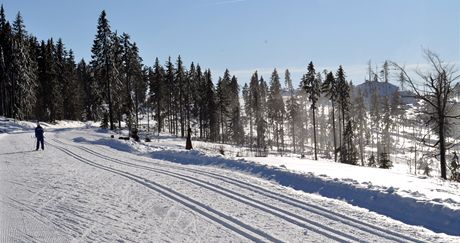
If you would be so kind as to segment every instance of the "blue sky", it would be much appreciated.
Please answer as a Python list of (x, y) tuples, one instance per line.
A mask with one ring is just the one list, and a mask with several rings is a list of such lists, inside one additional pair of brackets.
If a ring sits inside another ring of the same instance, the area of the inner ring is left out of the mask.
[(89, 59), (91, 46), (96, 32), (97, 19), (102, 9), (106, 10), (112, 29), (120, 33), (127, 32), (138, 45), (145, 65), (152, 65), (156, 56), (164, 63), (169, 55), (175, 60), (179, 53), (188, 66), (192, 60), (213, 71), (214, 81), (227, 68), (238, 77), (240, 84), (248, 82), (252, 71), (257, 70), (268, 80), (271, 72), (275, 67), (282, 72), (288, 67), (297, 83), (302, 73), (306, 72), (308, 62), (313, 61), (318, 71), (325, 68), (336, 70), (339, 65), (343, 65), (349, 79), (356, 83), (362, 83), (366, 74), (366, 68), (369, 58), (376, 65), (381, 65), (386, 59), (412, 66), (423, 63), (422, 48), (428, 48), (437, 53), (445, 60), (458, 63), (460, 59), (460, 1), (451, 0), (311, 0), (151, 0), (121, 1), (113, 0), (80, 0), (76, 1), (42, 0), (38, 1), (9, 0), (3, 2), (8, 19), (12, 20), (19, 10), (23, 14), (27, 31), (42, 39), (61, 37), (68, 48), (73, 48), (77, 58)]

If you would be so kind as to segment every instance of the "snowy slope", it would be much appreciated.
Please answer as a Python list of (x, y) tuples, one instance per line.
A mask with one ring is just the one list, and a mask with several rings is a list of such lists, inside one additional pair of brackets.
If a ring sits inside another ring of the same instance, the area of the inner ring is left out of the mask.
[[(460, 238), (433, 232), (424, 228), (406, 224), (339, 200), (327, 198), (317, 194), (305, 193), (253, 175), (256, 171), (239, 173), (237, 168), (228, 165), (251, 164), (255, 169), (257, 164), (204, 154), (198, 151), (185, 151), (181, 149), (178, 139), (165, 139), (146, 145), (110, 139), (108, 134), (95, 129), (85, 128), (85, 124), (72, 124), (83, 128), (66, 128), (68, 124), (64, 125), (48, 126), (45, 134), (47, 142), (45, 151), (33, 151), (32, 124), (17, 124), (7, 121), (0, 121), (0, 130), (5, 131), (0, 138), (0, 242), (55, 242), (88, 241), (106, 242), (123, 241), (144, 242), (148, 241), (199, 242), (233, 241), (312, 242), (325, 241), (354, 242), (358, 241), (387, 242), (455, 242)], [(280, 169), (263, 166), (262, 174), (271, 171), (275, 175)], [(298, 182), (307, 177), (299, 174)]]

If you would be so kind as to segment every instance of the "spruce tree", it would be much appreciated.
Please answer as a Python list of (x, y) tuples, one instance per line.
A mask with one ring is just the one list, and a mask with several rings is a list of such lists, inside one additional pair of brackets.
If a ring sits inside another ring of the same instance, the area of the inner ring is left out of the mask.
[(111, 74), (111, 62), (112, 34), (105, 10), (103, 10), (100, 15), (98, 20), (97, 31), (93, 44), (91, 51), (92, 53), (92, 59), (90, 63), (96, 80), (98, 85), (103, 91), (101, 95), (102, 100), (108, 104), (108, 118), (110, 130), (114, 130), (114, 119), (112, 103), (112, 81), (110, 76)]
[(177, 135), (177, 131), (173, 128), (175, 128), (174, 119), (174, 107), (175, 95), (176, 91), (174, 83), (174, 75), (175, 69), (170, 57), (168, 57), (168, 61), (166, 62), (165, 79), (166, 86), (167, 92), (167, 107), (168, 127), (168, 131), (173, 134)]
[(228, 137), (227, 130), (228, 124), (231, 111), (230, 108), (230, 93), (231, 95), (230, 87), (231, 79), (230, 74), (228, 69), (226, 69), (222, 78), (219, 78), (217, 85), (216, 91), (217, 95), (217, 102), (219, 114), (219, 122), (220, 126), (221, 142), (224, 143), (227, 139), (227, 135)]
[(391, 153), (391, 145), (392, 143), (390, 134), (390, 130), (392, 125), (390, 105), (389, 102), (388, 97), (384, 96), (383, 99), (383, 103), (382, 101), (383, 106), (382, 133), (381, 144), (382, 148), (380, 150), (379, 157), (380, 167), (383, 168), (383, 167), (388, 168), (387, 166), (387, 162), (388, 158), (381, 158), (380, 155), (384, 155), (389, 157)]
[(185, 135), (185, 107), (184, 109), (185, 104), (184, 104), (186, 89), (186, 84), (185, 69), (180, 55), (179, 55), (176, 62), (176, 68), (174, 76), (174, 83), (176, 92), (175, 93), (175, 101), (176, 99), (175, 105), (176, 110), (175, 112), (176, 116), (175, 120), (176, 126), (176, 130), (178, 130), (177, 114), (179, 117), (181, 135), (182, 139)]
[(281, 152), (280, 146), (284, 149), (284, 118), (286, 113), (283, 99), (281, 93), (281, 86), (280, 79), (278, 73), (275, 68), (271, 76), (270, 86), (268, 98), (267, 103), (268, 113), (267, 111), (268, 118), (272, 121), (272, 126), (274, 126), (274, 137), (276, 141), (277, 150)]
[(77, 79), (82, 90), (82, 102), (84, 117), (83, 115), (84, 120), (93, 120), (95, 119), (93, 110), (95, 110), (95, 98), (93, 95), (93, 79), (91, 78), (90, 69), (83, 58), (77, 65), (76, 71)]
[(289, 92), (289, 98), (288, 102), (286, 106), (287, 112), (287, 117), (289, 122), (290, 132), (290, 136), (292, 140), (293, 151), (295, 154), (296, 150), (296, 139), (297, 135), (296, 131), (296, 127), (298, 123), (299, 106), (296, 95), (294, 90), (290, 73), (288, 69), (286, 69), (285, 74), (285, 83), (286, 87)]
[(332, 72), (330, 72), (326, 75), (326, 79), (322, 85), (322, 92), (325, 93), (331, 102), (332, 112), (331, 111), (332, 117), (331, 115), (332, 127), (333, 138), (334, 152), (334, 161), (337, 162), (337, 143), (336, 132), (335, 115), (335, 111), (336, 101), (338, 97), (337, 83)]
[(341, 141), (340, 150), (340, 158), (342, 163), (353, 164), (357, 164), (357, 157), (356, 150), (353, 143), (353, 124), (352, 118), (350, 114), (350, 84), (346, 81), (344, 72), (342, 67), (340, 65), (336, 75), (337, 89), (338, 96), (337, 97), (338, 104), (340, 108), (340, 112), (341, 128), (343, 132)]
[(82, 89), (79, 84), (76, 70), (76, 66), (75, 59), (72, 49), (70, 49), (67, 56), (65, 60), (65, 72), (67, 76), (68, 81), (67, 83), (67, 87), (63, 89), (64, 103), (64, 118), (71, 120), (82, 120), (82, 111), (83, 107), (82, 102)]
[(248, 108), (246, 109), (246, 113), (249, 114), (250, 132), (250, 144), (251, 150), (252, 150), (254, 134), (253, 132), (258, 111), (258, 107), (260, 106), (260, 100), (259, 95), (260, 97), (259, 84), (259, 80), (257, 71), (255, 71), (252, 76), (250, 82), (249, 87), (248, 104)]
[(268, 90), (268, 86), (261, 75), (259, 82), (258, 91), (258, 95), (255, 97), (257, 106), (255, 109), (256, 113), (256, 122), (257, 140), (256, 138), (257, 143), (257, 147), (259, 150), (259, 156), (261, 155), (260, 152), (266, 152), (266, 142), (265, 138), (267, 127), (266, 115), (267, 107), (267, 101), (266, 101)]
[[(381, 111), (380, 104), (380, 97), (377, 92), (375, 88), (372, 91), (370, 103), (370, 110), (369, 112), (372, 123), (371, 135), (372, 143), (372, 149), (376, 144), (378, 150), (379, 146), (379, 142), (380, 124), (380, 120), (381, 116), (380, 111)], [(377, 158), (379, 157), (379, 153), (377, 150)], [(375, 139), (373, 138), (375, 135)]]
[[(251, 130), (252, 128), (252, 119), (251, 104), (249, 87), (247, 83), (245, 83), (242, 89), (242, 93), (244, 104), (244, 109), (245, 117), (244, 122), (245, 120), (245, 126), (249, 125)], [(249, 137), (249, 142), (246, 143), (251, 144), (252, 139), (251, 135), (252, 135), (250, 132)]]
[(214, 142), (218, 140), (218, 129), (217, 114), (216, 93), (214, 85), (212, 81), (212, 75), (209, 69), (204, 72), (204, 77), (206, 85), (206, 110), (204, 119), (206, 124), (207, 131), (207, 138)]
[(358, 91), (358, 92), (354, 99), (354, 109), (353, 114), (355, 120), (357, 124), (358, 144), (359, 150), (360, 155), (361, 165), (364, 166), (365, 141), (364, 134), (368, 133), (367, 132), (367, 116), (366, 107), (364, 101), (364, 97), (361, 91)]
[(229, 89), (230, 99), (230, 112), (231, 120), (230, 124), (230, 128), (232, 135), (232, 141), (237, 144), (241, 145), (243, 144), (244, 136), (244, 128), (242, 123), (241, 122), (240, 106), (239, 97), (239, 87), (237, 79), (235, 76), (232, 76)]
[(164, 102), (167, 101), (165, 96), (166, 88), (164, 76), (165, 76), (163, 68), (160, 64), (158, 58), (156, 58), (149, 80), (150, 90), (151, 99), (154, 104), (156, 121), (157, 123), (157, 130), (159, 135), (163, 126), (163, 119), (162, 112), (164, 108)]
[(11, 36), (9, 24), (6, 19), (3, 3), (0, 7), (0, 115), (4, 116), (8, 116), (8, 107), (9, 101), (8, 97), (9, 97), (8, 93), (9, 87), (9, 76), (7, 72), (9, 65), (9, 60), (11, 55), (9, 55), (9, 50), (11, 46), (8, 42), (11, 42)]
[(21, 119), (29, 118), (32, 113), (36, 101), (37, 73), (37, 68), (36, 59), (31, 56), (29, 43), (28, 41), (28, 34), (25, 28), (24, 21), (19, 11), (13, 23), (13, 40), (11, 69), (12, 93), (13, 94), (11, 99), (13, 111), (12, 118)]
[(68, 105), (70, 97), (66, 97), (65, 94), (67, 94), (71, 91), (66, 90), (69, 86), (69, 77), (66, 71), (66, 60), (67, 52), (61, 39), (58, 39), (54, 48), (55, 52), (54, 56), (56, 76), (57, 80), (56, 86), (57, 92), (54, 94), (60, 96), (60, 97), (54, 100), (56, 108), (57, 107), (55, 115), (55, 119), (65, 119), (65, 112), (67, 108), (66, 105)]
[(316, 116), (317, 102), (320, 96), (320, 82), (316, 75), (315, 69), (313, 64), (311, 61), (308, 66), (308, 73), (304, 76), (303, 81), (303, 89), (305, 90), (309, 100), (311, 103), (310, 109), (312, 110), (313, 134), (314, 142), (314, 159), (317, 160), (317, 148), (316, 125)]

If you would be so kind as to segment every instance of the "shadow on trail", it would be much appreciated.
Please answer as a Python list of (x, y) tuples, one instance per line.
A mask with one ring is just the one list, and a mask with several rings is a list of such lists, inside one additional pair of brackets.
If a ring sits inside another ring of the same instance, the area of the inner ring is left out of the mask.
[(208, 156), (198, 151), (189, 151), (165, 150), (152, 152), (147, 155), (154, 159), (163, 160), (185, 165), (197, 165), (212, 166), (241, 172), (250, 174), (276, 182), (281, 185), (305, 192), (310, 193), (318, 194), (324, 197), (343, 200), (352, 205), (367, 209), (411, 225), (422, 226), (435, 232), (440, 233), (444, 233), (456, 236), (460, 236), (460, 211), (444, 206), (435, 202), (419, 200), (416, 198), (410, 198), (402, 196), (393, 192), (394, 188), (389, 188), (385, 191), (380, 191), (375, 189), (358, 187), (343, 181), (324, 178), (316, 176), (312, 173), (305, 173), (301, 174), (278, 168), (260, 164), (242, 159), (236, 160), (218, 156)]
[(36, 150), (29, 150), (27, 151), (17, 151), (13, 152), (1, 153), (0, 156), (5, 155), (9, 155), (20, 154), (27, 153), (36, 152)]
[(87, 139), (83, 137), (77, 137), (72, 140), (72, 141), (76, 143), (90, 144), (97, 145), (101, 145), (109, 147), (113, 149), (125, 152), (135, 152), (135, 150), (129, 145), (123, 142), (116, 139), (110, 138), (104, 138), (92, 141)]

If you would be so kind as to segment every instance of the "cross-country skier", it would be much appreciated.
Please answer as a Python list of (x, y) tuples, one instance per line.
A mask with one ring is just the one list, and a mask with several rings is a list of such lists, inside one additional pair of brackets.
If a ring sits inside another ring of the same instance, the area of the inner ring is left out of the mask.
[(40, 149), (39, 148), (39, 144), (41, 143), (41, 147), (43, 151), (44, 149), (44, 131), (43, 129), (37, 121), (37, 127), (35, 129), (35, 136), (37, 140), (36, 145), (36, 150)]

